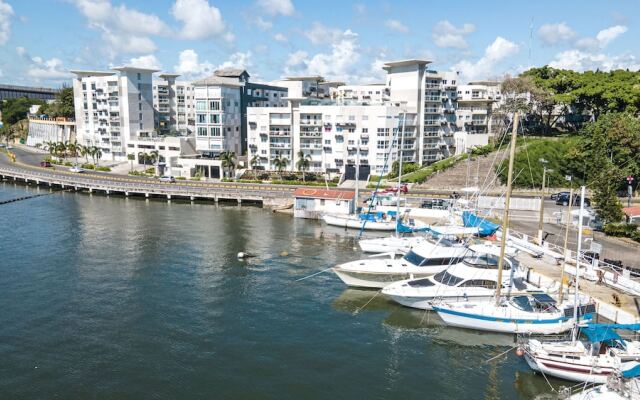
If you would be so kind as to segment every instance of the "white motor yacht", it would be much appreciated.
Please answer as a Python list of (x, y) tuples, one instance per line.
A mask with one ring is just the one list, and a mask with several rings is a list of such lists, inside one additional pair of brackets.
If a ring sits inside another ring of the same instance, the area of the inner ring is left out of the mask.
[[(409, 307), (427, 310), (431, 310), (433, 301), (437, 300), (461, 302), (466, 301), (489, 301), (494, 300), (498, 277), (498, 257), (495, 246), (477, 245), (472, 245), (469, 253), (462, 261), (431, 277), (399, 281), (386, 286), (381, 292), (400, 304)], [(504, 274), (502, 280), (502, 289), (511, 291), (512, 287), (518, 290), (524, 290), (528, 287), (524, 281), (526, 270), (514, 259), (505, 257)]]
[(333, 268), (333, 272), (348, 286), (370, 288), (382, 288), (393, 282), (406, 279), (427, 277), (440, 272), (452, 265), (457, 263), (468, 253), (468, 248), (462, 244), (441, 240), (436, 243), (426, 240), (413, 247), (402, 259), (386, 258), (369, 258), (341, 264)]

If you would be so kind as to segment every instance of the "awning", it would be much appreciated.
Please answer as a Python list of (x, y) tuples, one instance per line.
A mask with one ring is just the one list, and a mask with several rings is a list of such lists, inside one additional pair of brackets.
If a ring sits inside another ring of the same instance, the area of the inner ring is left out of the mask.
[(586, 335), (590, 342), (620, 341), (624, 341), (617, 332), (616, 329), (636, 330), (640, 330), (640, 324), (589, 324), (585, 327), (581, 327), (581, 331)]
[(465, 227), (475, 227), (479, 228), (479, 236), (487, 236), (491, 235), (497, 231), (500, 227), (500, 226), (492, 222), (478, 216), (468, 211), (464, 211), (462, 217), (463, 223)]

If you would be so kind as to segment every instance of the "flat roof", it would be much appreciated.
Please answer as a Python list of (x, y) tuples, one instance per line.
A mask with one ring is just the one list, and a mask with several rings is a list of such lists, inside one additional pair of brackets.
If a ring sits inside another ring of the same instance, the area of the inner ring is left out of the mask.
[(49, 93), (53, 94), (58, 93), (59, 89), (40, 87), (35, 87), (15, 85), (10, 85), (0, 84), (0, 90), (11, 90), (28, 92)]
[(315, 81), (324, 81), (324, 77), (317, 75), (315, 76), (296, 76), (284, 77), (283, 80), (296, 81), (314, 80)]
[(356, 194), (352, 191), (325, 189), (303, 188), (297, 188), (294, 193), (294, 197), (301, 198), (327, 199), (338, 200), (353, 200)]
[(163, 73), (164, 74), (160, 74), (159, 77), (164, 79), (171, 78), (176, 78), (182, 75), (179, 74)]
[(392, 61), (384, 63), (384, 65), (383, 69), (385, 69), (395, 67), (405, 66), (417, 64), (420, 65), (426, 65), (431, 63), (432, 62), (428, 60), (412, 59), (406, 59), (408, 60), (404, 60)]
[(160, 70), (158, 69), (143, 68), (132, 66), (119, 66), (121, 67), (116, 67), (112, 68), (112, 70), (121, 71), (129, 71), (148, 72), (153, 73), (160, 72)]
[(70, 72), (79, 76), (110, 76), (115, 75), (115, 72), (107, 71), (84, 70), (70, 70)]

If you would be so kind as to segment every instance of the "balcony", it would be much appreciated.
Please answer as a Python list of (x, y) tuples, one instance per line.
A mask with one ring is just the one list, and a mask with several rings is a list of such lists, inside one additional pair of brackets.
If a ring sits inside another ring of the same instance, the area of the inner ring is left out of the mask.
[(285, 137), (291, 136), (291, 135), (290, 131), (271, 131), (270, 130), (269, 135), (274, 136), (287, 136)]
[(425, 126), (436, 126), (440, 125), (440, 120), (438, 119), (434, 120), (425, 120)]
[(300, 137), (322, 137), (322, 132), (312, 132), (306, 131), (308, 132), (302, 131), (300, 133)]
[(441, 97), (439, 96), (425, 96), (425, 102), (439, 102), (441, 101)]
[(322, 125), (322, 121), (320, 120), (302, 119), (300, 121), (300, 125), (320, 126)]
[(487, 109), (483, 109), (475, 108), (471, 110), (472, 115), (473, 114), (487, 114)]
[(369, 134), (367, 133), (362, 133), (361, 135), (360, 133), (360, 138), (363, 139), (367, 139), (369, 138)]
[(338, 127), (355, 127), (356, 125), (356, 123), (352, 121), (348, 122), (337, 122), (336, 125)]
[(441, 108), (425, 108), (425, 111), (423, 111), (427, 114), (438, 114), (442, 113), (443, 109)]
[(289, 143), (270, 143), (270, 148), (283, 149), (289, 149), (291, 148), (291, 144)]

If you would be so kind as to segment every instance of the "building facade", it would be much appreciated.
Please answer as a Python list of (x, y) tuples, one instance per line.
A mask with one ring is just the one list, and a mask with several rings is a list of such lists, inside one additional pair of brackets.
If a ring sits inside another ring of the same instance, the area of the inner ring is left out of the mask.
[(155, 122), (157, 131), (160, 135), (181, 136), (187, 136), (192, 135), (195, 131), (195, 111), (193, 87), (191, 82), (181, 81), (175, 80), (180, 76), (176, 74), (159, 74), (160, 80), (154, 80), (153, 85), (153, 95), (154, 107), (156, 114)]
[(212, 76), (193, 83), (195, 108), (195, 119), (196, 149), (206, 157), (215, 158), (222, 152), (229, 151), (235, 152), (239, 156), (246, 154), (247, 144), (247, 107), (281, 107), (286, 105), (287, 88), (249, 82), (250, 75), (244, 70), (230, 69), (216, 71)]
[(470, 134), (485, 134), (491, 136), (496, 136), (497, 121), (494, 118), (494, 111), (500, 104), (502, 98), (499, 82), (485, 81), (487, 82), (472, 82), (468, 84), (459, 86), (457, 90), (458, 102), (458, 106), (456, 112), (458, 129), (466, 132)]
[(128, 67), (119, 67), (109, 71), (70, 71), (76, 75), (73, 82), (76, 122), (77, 142), (83, 145), (96, 146), (100, 148), (104, 159), (119, 161), (126, 160), (128, 142), (139, 137), (148, 137), (153, 135), (155, 124), (155, 114), (153, 104), (152, 75), (156, 70)]
[(72, 142), (76, 141), (76, 125), (74, 119), (58, 118), (38, 118), (30, 116), (29, 121), (28, 134), (26, 144), (29, 146), (44, 146), (46, 142)]

